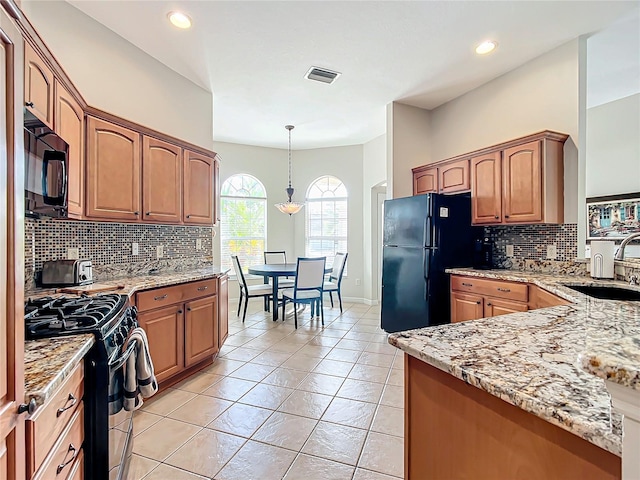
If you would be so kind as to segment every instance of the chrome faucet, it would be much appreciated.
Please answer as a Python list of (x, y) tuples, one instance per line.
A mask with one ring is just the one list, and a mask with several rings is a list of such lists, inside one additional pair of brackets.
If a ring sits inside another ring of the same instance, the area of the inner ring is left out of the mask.
[(618, 250), (615, 255), (615, 260), (624, 260), (624, 251), (627, 244), (628, 244), (635, 239), (640, 239), (640, 232), (636, 232), (629, 235), (623, 240)]

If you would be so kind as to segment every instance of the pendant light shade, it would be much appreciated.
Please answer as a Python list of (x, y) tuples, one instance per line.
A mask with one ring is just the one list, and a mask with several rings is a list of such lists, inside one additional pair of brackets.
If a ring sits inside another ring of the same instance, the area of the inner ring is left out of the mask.
[(294, 193), (291, 182), (292, 167), (291, 156), (291, 130), (295, 127), (292, 125), (286, 125), (285, 127), (288, 131), (288, 187), (286, 191), (288, 198), (286, 202), (275, 204), (280, 212), (290, 215), (297, 213), (304, 207), (304, 203), (301, 203), (292, 201), (292, 197)]

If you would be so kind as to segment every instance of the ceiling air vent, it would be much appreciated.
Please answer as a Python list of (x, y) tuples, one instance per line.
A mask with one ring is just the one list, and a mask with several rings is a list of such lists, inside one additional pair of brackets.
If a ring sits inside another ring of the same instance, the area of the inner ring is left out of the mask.
[(330, 84), (334, 82), (337, 77), (341, 75), (340, 73), (326, 69), (316, 67), (312, 67), (306, 74), (304, 78)]

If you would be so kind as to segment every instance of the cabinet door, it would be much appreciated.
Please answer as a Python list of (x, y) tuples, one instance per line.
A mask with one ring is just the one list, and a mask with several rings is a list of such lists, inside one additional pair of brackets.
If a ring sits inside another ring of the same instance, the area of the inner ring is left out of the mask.
[(414, 195), (418, 195), (428, 193), (437, 193), (438, 189), (438, 169), (435, 167), (422, 171), (413, 173), (414, 191)]
[(181, 305), (175, 305), (139, 314), (138, 321), (147, 334), (150, 353), (154, 367), (156, 377), (159, 383), (184, 369), (184, 314)]
[(213, 199), (214, 177), (214, 159), (186, 150), (184, 152), (184, 203), (183, 220), (185, 223), (208, 224), (213, 224)]
[(470, 190), (469, 158), (451, 163), (438, 167), (439, 185), (439, 193), (445, 193), (463, 192)]
[(503, 177), (504, 223), (533, 223), (542, 221), (542, 160), (539, 140), (519, 146), (505, 149), (503, 159)]
[(485, 300), (485, 317), (491, 317), (513, 313), (522, 312), (529, 310), (527, 304), (520, 303), (507, 300), (498, 299), (487, 297)]
[(472, 207), (472, 224), (496, 224), (501, 223), (502, 219), (501, 160), (500, 152), (495, 152), (477, 157), (471, 159), (471, 185)]
[(43, 59), (39, 57), (31, 45), (25, 42), (24, 65), (25, 69), (24, 88), (24, 96), (26, 108), (35, 116), (50, 128), (53, 129), (54, 121), (53, 117), (54, 107), (54, 77), (52, 72), (45, 63)]
[(68, 213), (70, 218), (79, 218), (83, 216), (85, 171), (84, 164), (84, 113), (82, 109), (72, 96), (57, 80), (55, 86), (56, 97), (55, 106), (55, 131), (68, 145)]
[(143, 136), (142, 170), (143, 184), (143, 202), (144, 220), (169, 223), (180, 223), (182, 219), (182, 148), (151, 137)]
[(455, 323), (470, 320), (483, 318), (483, 297), (478, 295), (469, 294), (457, 292), (451, 292), (451, 323)]
[(210, 357), (218, 351), (218, 312), (217, 297), (216, 295), (197, 300), (192, 301), (186, 304), (185, 329), (185, 366), (188, 367), (208, 357)]
[(0, 215), (0, 310), (0, 479), (21, 480), (25, 478), (25, 414), (18, 414), (18, 407), (24, 400), (24, 339), (23, 284), (22, 280), (24, 251), (23, 238), (24, 225), (21, 219), (24, 213), (22, 205), (24, 182), (22, 163), (22, 132), (23, 114), (21, 85), (23, 48), (24, 43), (16, 27), (4, 10), (0, 9), (0, 107)]
[(140, 134), (111, 123), (88, 116), (87, 133), (87, 216), (107, 219), (140, 220)]
[(218, 326), (218, 345), (220, 349), (228, 336), (228, 332), (229, 328), (228, 323), (228, 276), (224, 275), (218, 279)]

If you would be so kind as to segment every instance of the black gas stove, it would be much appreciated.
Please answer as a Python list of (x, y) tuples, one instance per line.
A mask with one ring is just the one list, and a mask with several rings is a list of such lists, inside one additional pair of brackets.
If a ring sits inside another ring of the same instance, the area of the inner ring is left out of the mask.
[(128, 345), (129, 332), (138, 326), (136, 306), (130, 306), (127, 295), (111, 294), (49, 297), (28, 300), (25, 304), (25, 337), (30, 340), (87, 333), (94, 334), (96, 342), (85, 358), (84, 402), (85, 406), (85, 440), (83, 447), (85, 458), (85, 478), (95, 480), (126, 479), (133, 442), (133, 430), (132, 413), (113, 409), (114, 400), (109, 395), (115, 384), (122, 384), (127, 358), (134, 353), (134, 345)]

